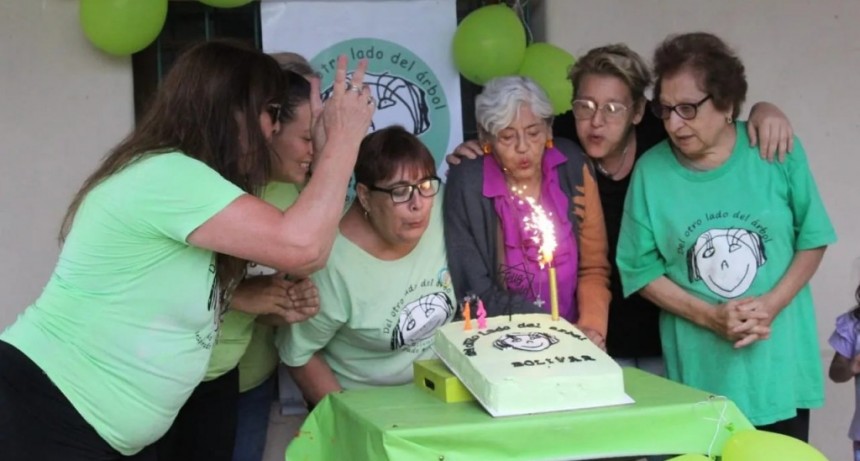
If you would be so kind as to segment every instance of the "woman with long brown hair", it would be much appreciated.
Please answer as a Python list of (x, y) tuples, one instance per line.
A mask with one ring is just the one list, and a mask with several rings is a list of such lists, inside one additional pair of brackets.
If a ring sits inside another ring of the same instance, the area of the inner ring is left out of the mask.
[(193, 47), (176, 61), (140, 124), (106, 158), (85, 183), (72, 202), (62, 227), (63, 248), (55, 269), (41, 296), (0, 337), (0, 442), (5, 460), (85, 460), (154, 459), (152, 450), (143, 450), (165, 432), (185, 400), (204, 375), (223, 311), (235, 284), (241, 280), (247, 260), (261, 263), (301, 277), (324, 266), (334, 240), (348, 182), (361, 140), (369, 126), (375, 105), (362, 84), (366, 63), (361, 63), (349, 83), (346, 79), (346, 58), (339, 59), (333, 95), (327, 102), (320, 123), (328, 141), (316, 151), (314, 176), (294, 205), (284, 212), (256, 197), (270, 178), (276, 156), (270, 145), (272, 135), (281, 129), (279, 115), (285, 83), (276, 60), (250, 48), (229, 42), (210, 42)]

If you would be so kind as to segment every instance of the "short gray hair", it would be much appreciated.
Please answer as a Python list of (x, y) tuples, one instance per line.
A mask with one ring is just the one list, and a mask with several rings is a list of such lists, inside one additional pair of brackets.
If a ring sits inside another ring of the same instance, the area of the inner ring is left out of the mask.
[(531, 78), (520, 76), (507, 76), (493, 79), (487, 82), (482, 92), (476, 98), (476, 120), (481, 130), (490, 135), (495, 136), (502, 130), (511, 125), (517, 116), (520, 105), (527, 104), (535, 115), (551, 124), (553, 116), (553, 107), (544, 91)]

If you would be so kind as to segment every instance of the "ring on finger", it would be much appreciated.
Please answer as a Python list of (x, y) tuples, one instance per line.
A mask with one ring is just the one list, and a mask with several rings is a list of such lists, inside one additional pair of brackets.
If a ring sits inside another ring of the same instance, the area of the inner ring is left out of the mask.
[(351, 91), (360, 94), (362, 93), (362, 88), (358, 86), (353, 85), (349, 85), (347, 89), (347, 91)]

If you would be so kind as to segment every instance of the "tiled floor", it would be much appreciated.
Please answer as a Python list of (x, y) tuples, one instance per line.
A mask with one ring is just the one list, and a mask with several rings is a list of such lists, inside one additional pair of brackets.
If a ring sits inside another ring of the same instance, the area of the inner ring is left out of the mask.
[(299, 417), (293, 416), (281, 416), (279, 411), (280, 407), (279, 403), (274, 403), (270, 415), (270, 420), (267, 438), (267, 444), (262, 461), (284, 461), (286, 447), (300, 427), (304, 419), (304, 416)]

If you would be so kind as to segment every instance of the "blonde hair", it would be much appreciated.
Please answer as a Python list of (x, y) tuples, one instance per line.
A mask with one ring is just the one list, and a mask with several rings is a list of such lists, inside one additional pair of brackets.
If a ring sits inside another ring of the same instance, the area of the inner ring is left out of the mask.
[(651, 74), (642, 57), (624, 44), (612, 44), (591, 49), (572, 66), (567, 77), (572, 83), (575, 92), (583, 78), (587, 75), (591, 74), (617, 77), (624, 82), (630, 91), (634, 102), (643, 101), (645, 97), (644, 92), (651, 83)]

